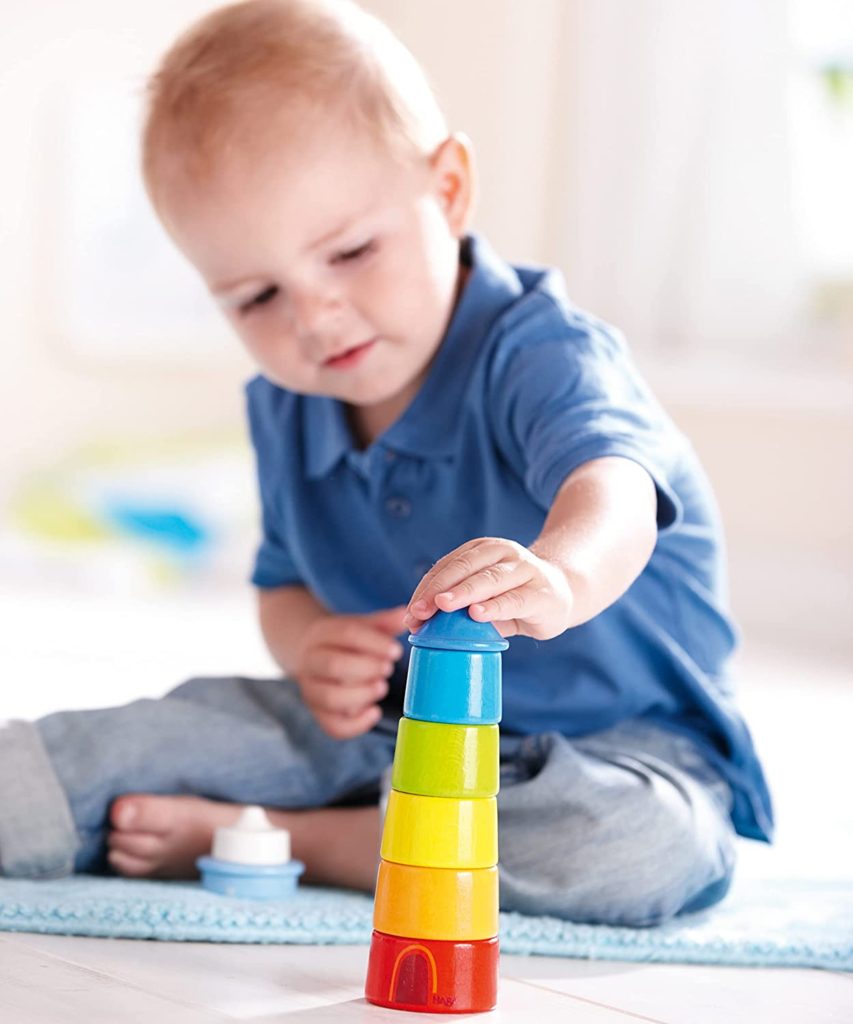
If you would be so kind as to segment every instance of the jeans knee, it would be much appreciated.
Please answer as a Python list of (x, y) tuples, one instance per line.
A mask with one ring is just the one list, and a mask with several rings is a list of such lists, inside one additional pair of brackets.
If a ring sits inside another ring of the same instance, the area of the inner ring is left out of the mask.
[[(532, 914), (548, 914), (580, 922), (644, 928), (659, 924), (684, 911), (698, 910), (722, 899), (729, 886), (734, 863), (733, 834), (723, 826), (712, 831), (698, 830), (685, 821), (646, 822), (646, 828), (631, 835), (609, 832), (605, 822), (578, 824), (577, 830), (568, 826), (562, 836), (554, 836), (551, 845), (521, 857), (501, 855), (501, 900), (503, 909)], [(572, 834), (583, 829), (583, 841), (576, 841)]]
[(582, 923), (630, 927), (647, 927), (661, 924), (683, 912), (703, 909), (722, 899), (729, 887), (731, 875), (730, 868), (712, 879), (699, 870), (673, 876), (662, 870), (656, 879), (630, 865), (621, 871), (613, 866), (611, 872), (602, 871), (598, 865), (566, 865), (563, 877), (521, 875), (501, 865), (501, 909), (525, 914), (554, 916)]

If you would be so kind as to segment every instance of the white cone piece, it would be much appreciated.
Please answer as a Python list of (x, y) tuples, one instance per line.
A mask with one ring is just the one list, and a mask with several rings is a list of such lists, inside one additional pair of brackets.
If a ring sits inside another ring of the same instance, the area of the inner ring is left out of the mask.
[(239, 864), (269, 866), (280, 865), (289, 862), (291, 857), (290, 834), (287, 830), (275, 827), (269, 820), (263, 808), (259, 806), (248, 806), (242, 812), (238, 820), (233, 826), (216, 828), (212, 850), (212, 858)]

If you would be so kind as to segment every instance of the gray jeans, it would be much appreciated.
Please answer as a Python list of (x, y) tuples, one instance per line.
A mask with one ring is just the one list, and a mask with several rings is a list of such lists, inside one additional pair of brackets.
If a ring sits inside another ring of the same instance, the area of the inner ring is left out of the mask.
[[(5, 876), (53, 878), (76, 871), (103, 871), (108, 810), (113, 799), (124, 793), (195, 794), (218, 800), (294, 809), (379, 800), (380, 781), (393, 760), (397, 716), (391, 710), (370, 733), (342, 742), (323, 734), (289, 679), (193, 678), (157, 701), (148, 699), (113, 708), (55, 713), (33, 723), (14, 721), (0, 725), (0, 865)], [(533, 914), (551, 914), (579, 921), (644, 926), (718, 902), (729, 888), (734, 861), (734, 835), (729, 819), (731, 792), (687, 738), (636, 719), (592, 735), (570, 739), (556, 732), (527, 736), (501, 735), (501, 789), (498, 795), (501, 909)]]

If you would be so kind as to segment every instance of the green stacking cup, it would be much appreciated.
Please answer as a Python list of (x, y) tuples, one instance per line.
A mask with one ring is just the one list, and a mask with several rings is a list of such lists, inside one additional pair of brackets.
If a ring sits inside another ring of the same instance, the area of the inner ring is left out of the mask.
[(466, 725), (429, 722), (403, 717), (399, 723), (392, 777), (392, 787), (400, 792), (419, 795), (468, 799), (494, 797), (499, 791), (499, 731), (497, 725)]

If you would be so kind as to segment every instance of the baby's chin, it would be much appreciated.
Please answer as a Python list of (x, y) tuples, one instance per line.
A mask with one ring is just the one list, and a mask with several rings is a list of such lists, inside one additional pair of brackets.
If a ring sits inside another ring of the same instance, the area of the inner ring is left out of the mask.
[(411, 388), (418, 377), (417, 373), (408, 371), (402, 367), (376, 366), (365, 367), (358, 372), (347, 375), (327, 375), (315, 393), (331, 396), (353, 406), (372, 406), (390, 401)]
[(400, 381), (392, 378), (380, 370), (348, 379), (329, 379), (306, 381), (298, 381), (267, 369), (262, 368), (261, 373), (274, 384), (287, 390), (308, 396), (325, 397), (336, 399), (353, 406), (371, 406), (391, 400), (407, 387), (410, 381), (406, 379)]
[(367, 378), (331, 388), (323, 393), (356, 407), (367, 406), (374, 406), (394, 399), (406, 386), (409, 381), (395, 381), (381, 375), (381, 370), (371, 378)]
[(275, 367), (262, 368), (262, 372), (274, 383), (288, 390), (307, 395), (333, 398), (354, 406), (373, 406), (393, 400), (402, 393), (417, 390), (417, 385), (423, 378), (424, 370), (415, 365), (404, 365), (402, 360), (381, 358), (382, 353), (377, 352), (380, 358), (371, 360), (369, 352), (364, 365), (342, 370), (319, 368), (308, 374), (288, 372), (277, 373)]

